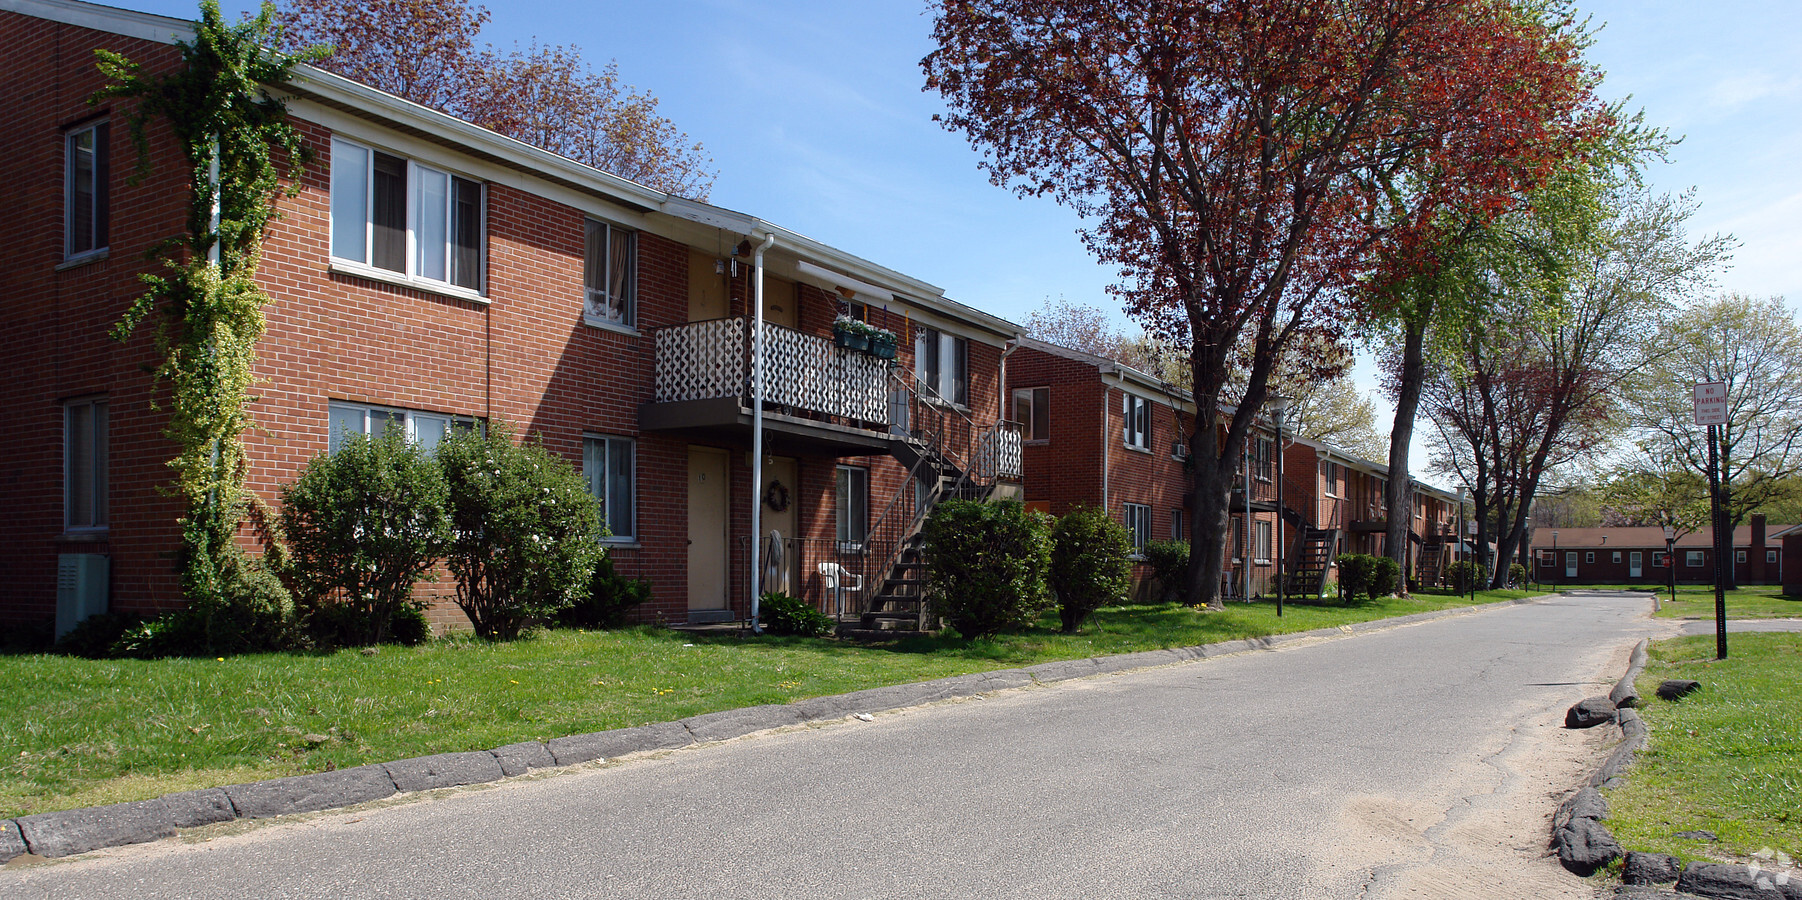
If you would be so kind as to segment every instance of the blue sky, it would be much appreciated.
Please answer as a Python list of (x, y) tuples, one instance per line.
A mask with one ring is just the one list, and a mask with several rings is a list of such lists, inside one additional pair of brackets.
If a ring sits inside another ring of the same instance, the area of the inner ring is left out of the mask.
[[(707, 147), (720, 173), (710, 201), (766, 219), (942, 287), (955, 299), (1018, 322), (1053, 297), (1114, 309), (1105, 292), (1115, 273), (1095, 263), (1076, 238), (1077, 218), (1048, 200), (1021, 199), (988, 183), (970, 146), (932, 121), (940, 101), (921, 90), (920, 58), (930, 50), (930, 19), (915, 2), (688, 0), (622, 3), (553, 1), (489, 6), (494, 16), (483, 37), (501, 46), (532, 41), (577, 45), (596, 64), (616, 58), (624, 80), (659, 96), (663, 113)], [(1601, 93), (1645, 110), (1648, 122), (1685, 137), (1666, 164), (1655, 164), (1648, 179), (1661, 192), (1694, 189), (1701, 204), (1691, 234), (1733, 233), (1742, 243), (1719, 288), (1802, 300), (1802, 70), (1802, 4), (1679, 0), (1584, 0), (1578, 9), (1604, 24), (1589, 55), (1608, 74)], [(196, 6), (186, 0), (157, 0), (128, 6), (191, 19)], [(244, 0), (224, 0), (228, 13), (251, 8)]]

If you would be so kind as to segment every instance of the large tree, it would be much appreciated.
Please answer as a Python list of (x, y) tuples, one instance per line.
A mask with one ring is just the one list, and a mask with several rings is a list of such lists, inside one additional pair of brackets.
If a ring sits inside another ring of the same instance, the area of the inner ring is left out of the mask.
[(278, 12), (286, 50), (326, 46), (332, 54), (319, 64), (322, 68), (653, 188), (705, 200), (715, 177), (704, 149), (657, 112), (656, 97), (621, 84), (614, 61), (596, 72), (582, 59), (578, 48), (552, 45), (478, 50), (476, 42), (491, 14), (468, 0), (282, 0)]
[[(1404, 256), (1422, 225), (1450, 207), (1494, 217), (1545, 176), (1561, 153), (1556, 146), (1591, 100), (1568, 16), (1534, 17), (1501, 0), (938, 0), (934, 33), (938, 48), (923, 61), (928, 84), (950, 104), (942, 122), (987, 153), (983, 164), (997, 183), (1069, 204), (1096, 224), (1084, 235), (1093, 253), (1123, 270), (1116, 294), (1149, 331), (1186, 350), (1198, 410), (1233, 409), (1223, 429), (1211, 415), (1196, 416), (1191, 489), (1196, 516), (1187, 599), (1217, 607), (1230, 487), (1238, 457), (1264, 404), (1272, 371), (1301, 332), (1333, 334), (1343, 328), (1372, 246), (1387, 240)], [(1385, 191), (1397, 172), (1428, 172), (1405, 197)], [(1242, 392), (1225, 393), (1241, 346), (1250, 347)]]

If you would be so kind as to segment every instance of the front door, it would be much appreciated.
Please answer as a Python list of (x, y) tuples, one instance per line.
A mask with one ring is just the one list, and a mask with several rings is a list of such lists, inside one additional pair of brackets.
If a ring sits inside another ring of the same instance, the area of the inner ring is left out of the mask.
[(723, 450), (690, 446), (689, 451), (688, 476), (688, 605), (691, 621), (729, 618), (727, 598), (729, 564), (728, 543), (728, 453)]
[(1578, 576), (1578, 553), (1574, 551), (1567, 551), (1566, 556), (1565, 578), (1574, 578)]
[(1642, 551), (1630, 551), (1630, 570), (1629, 574), (1631, 579), (1638, 579), (1642, 577)]
[(783, 540), (783, 567), (771, 582), (762, 585), (762, 590), (798, 595), (801, 585), (797, 577), (801, 545), (797, 540), (798, 463), (794, 458), (767, 458), (763, 472), (764, 484), (759, 496), (763, 505), (761, 515), (761, 531), (765, 542), (772, 531), (778, 532)]

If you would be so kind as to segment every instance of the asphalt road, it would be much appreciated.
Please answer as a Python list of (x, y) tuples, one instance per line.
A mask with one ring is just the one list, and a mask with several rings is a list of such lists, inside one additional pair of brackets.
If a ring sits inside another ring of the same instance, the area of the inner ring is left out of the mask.
[(1604, 737), (1557, 728), (1569, 703), (1607, 690), (1632, 643), (1652, 629), (1644, 596), (1572, 595), (1335, 640), (1075, 681), (778, 733), (372, 808), (316, 814), (288, 822), (225, 825), (184, 838), (0, 871), (0, 898), (20, 898), (527, 897), (864, 898), (1583, 896), (1588, 889), (1542, 857), (1545, 816), (1602, 752)]

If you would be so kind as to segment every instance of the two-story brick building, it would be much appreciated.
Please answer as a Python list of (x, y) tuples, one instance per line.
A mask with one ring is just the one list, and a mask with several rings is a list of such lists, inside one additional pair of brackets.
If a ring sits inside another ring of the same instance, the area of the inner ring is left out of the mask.
[[(599, 500), (619, 570), (653, 582), (648, 622), (742, 619), (748, 608), (753, 549), (778, 532), (783, 562), (765, 559), (765, 586), (811, 597), (824, 608), (860, 612), (908, 543), (918, 508), (946, 492), (992, 494), (1018, 482), (1018, 432), (1001, 420), (1001, 358), (1016, 326), (947, 298), (942, 289), (752, 216), (652, 190), (317, 69), (301, 65), (277, 91), (316, 158), (268, 233), (259, 280), (273, 298), (258, 356), (248, 485), (267, 500), (342, 435), (400, 429), (429, 448), (453, 428), (505, 420), (579, 467)], [(0, 231), (11, 248), (0, 329), (10, 367), (0, 392), (15, 428), (0, 468), (0, 622), (25, 623), (102, 608), (155, 613), (182, 603), (172, 559), (180, 507), (162, 492), (175, 446), (164, 437), (147, 332), (121, 346), (107, 333), (142, 287), (148, 249), (184, 228), (186, 169), (165, 126), (151, 123), (149, 175), (135, 181), (129, 102), (87, 103), (101, 85), (92, 50), (106, 46), (158, 72), (176, 67), (186, 22), (69, 0), (6, 0), (0, 7), (5, 130), (0, 141), (10, 205)], [(847, 313), (900, 334), (894, 361), (835, 344), (832, 322)], [(443, 582), (422, 587), (441, 625), (461, 619)], [(765, 440), (761, 467), (750, 455), (758, 412)], [(752, 399), (757, 356), (765, 361), (761, 404)]]

